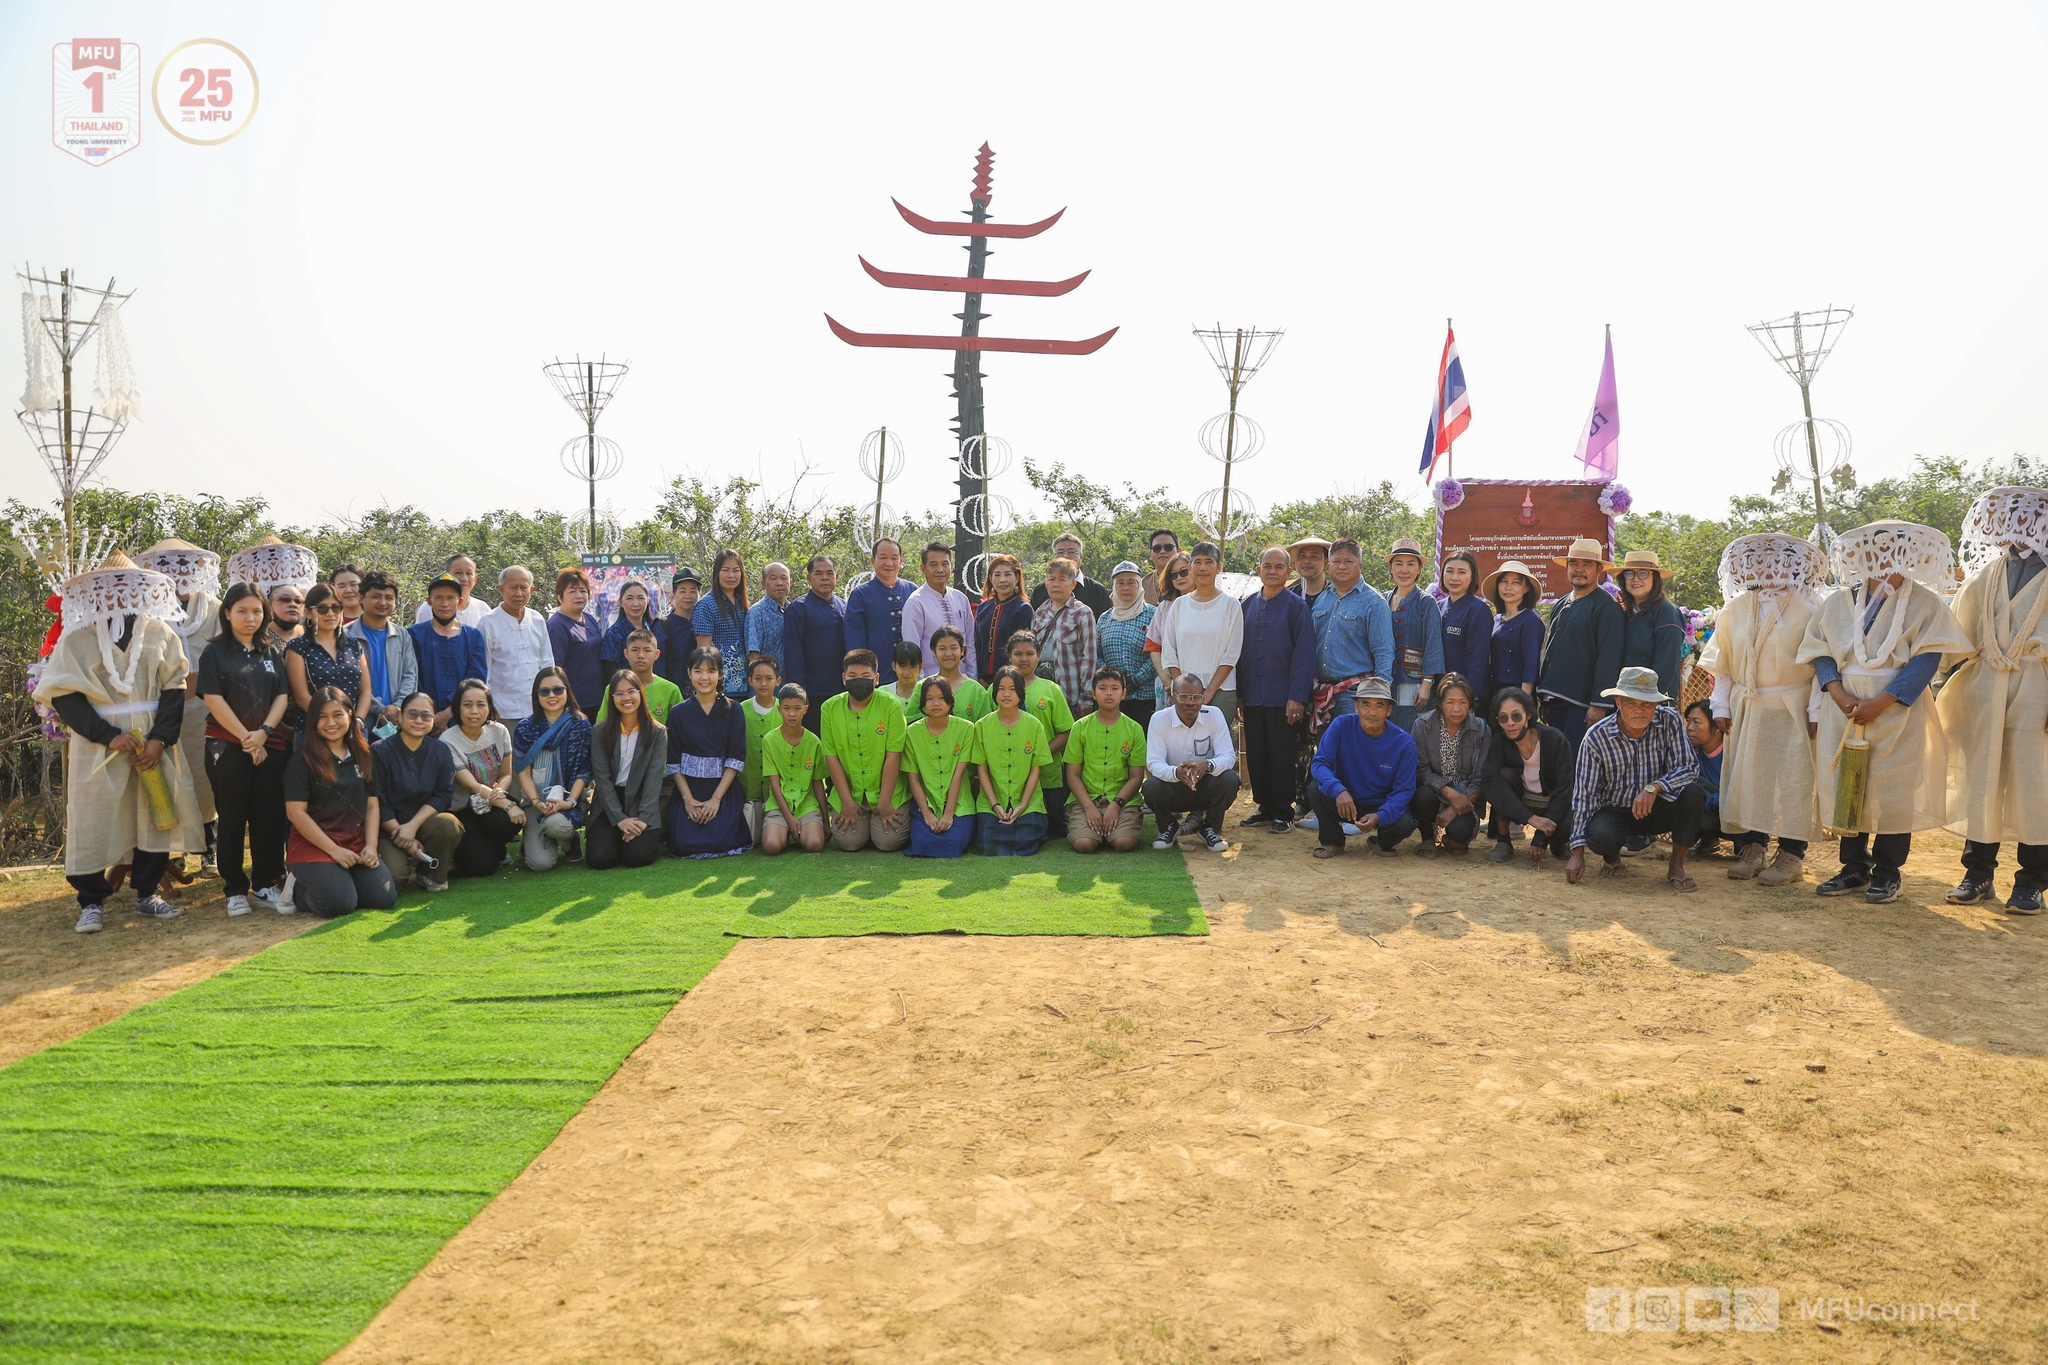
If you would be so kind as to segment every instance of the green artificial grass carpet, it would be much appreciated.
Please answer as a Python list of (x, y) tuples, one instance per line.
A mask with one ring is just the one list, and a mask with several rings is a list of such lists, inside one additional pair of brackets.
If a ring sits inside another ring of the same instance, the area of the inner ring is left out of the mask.
[(1062, 844), (1050, 844), (1037, 855), (1020, 858), (967, 857), (940, 861), (830, 852), (751, 862), (752, 880), (731, 887), (730, 897), (749, 901), (727, 930), (738, 937), (829, 937), (878, 933), (915, 934), (1146, 936), (1208, 933), (1208, 926), (1183, 857), (1143, 850), (1125, 854), (1076, 854)]
[(203, 982), (0, 1072), (0, 1360), (320, 1360), (346, 1343), (499, 1191), (523, 1170), (739, 935), (936, 931), (1121, 935), (1207, 932), (1182, 858), (1141, 854), (1083, 859), (1060, 848), (1030, 859), (965, 859), (941, 865), (881, 854), (664, 861), (647, 870), (503, 875), (328, 923)]

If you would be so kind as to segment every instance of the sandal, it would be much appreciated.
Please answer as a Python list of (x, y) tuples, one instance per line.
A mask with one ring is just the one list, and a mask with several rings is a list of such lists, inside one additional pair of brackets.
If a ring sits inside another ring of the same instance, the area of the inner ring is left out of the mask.
[(1312, 852), (1312, 857), (1319, 859), (1325, 859), (1339, 856), (1344, 852), (1343, 847), (1319, 844)]
[(1600, 875), (1604, 877), (1619, 878), (1631, 875), (1631, 870), (1628, 864), (1623, 862), (1616, 862), (1612, 864), (1603, 863), (1599, 870)]
[(1689, 874), (1681, 872), (1667, 877), (1667, 881), (1675, 891), (1683, 893), (1695, 892), (1699, 889), (1697, 883)]

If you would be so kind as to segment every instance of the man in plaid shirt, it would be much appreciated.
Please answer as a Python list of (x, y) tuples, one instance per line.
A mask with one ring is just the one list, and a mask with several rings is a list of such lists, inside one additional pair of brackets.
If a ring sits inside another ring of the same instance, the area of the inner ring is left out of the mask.
[(1037, 638), (1042, 663), (1050, 668), (1052, 678), (1066, 696), (1075, 718), (1093, 711), (1091, 677), (1098, 663), (1096, 614), (1074, 592), (1080, 568), (1070, 559), (1054, 558), (1047, 567), (1045, 579), (1046, 601), (1033, 612), (1032, 629)]
[(1666, 878), (1675, 890), (1688, 893), (1698, 886), (1685, 869), (1686, 854), (1697, 840), (1705, 799), (1694, 752), (1677, 711), (1669, 706), (1654, 669), (1630, 667), (1621, 669), (1616, 685), (1600, 694), (1613, 700), (1617, 709), (1587, 731), (1577, 759), (1567, 880), (1576, 885), (1583, 877), (1588, 847), (1602, 858), (1604, 876), (1623, 876), (1629, 871), (1619, 855), (1630, 835), (1671, 834), (1673, 849)]

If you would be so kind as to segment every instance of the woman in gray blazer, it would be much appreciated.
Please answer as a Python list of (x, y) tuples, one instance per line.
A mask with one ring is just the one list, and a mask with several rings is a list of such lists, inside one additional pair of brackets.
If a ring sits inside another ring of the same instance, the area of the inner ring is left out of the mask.
[(585, 862), (589, 868), (604, 869), (621, 865), (637, 868), (649, 866), (659, 855), (661, 847), (660, 797), (667, 764), (667, 733), (649, 714), (640, 683), (630, 669), (617, 671), (609, 681), (610, 713), (592, 730), (590, 759), (592, 774), (591, 808), (586, 829)]
[(1465, 854), (1477, 833), (1481, 811), (1480, 800), (1484, 768), (1489, 749), (1489, 728), (1474, 712), (1474, 688), (1462, 674), (1447, 673), (1436, 683), (1435, 708), (1418, 718), (1411, 729), (1418, 749), (1418, 779), (1410, 810), (1417, 822), (1425, 855), (1434, 852), (1441, 832), (1443, 852)]

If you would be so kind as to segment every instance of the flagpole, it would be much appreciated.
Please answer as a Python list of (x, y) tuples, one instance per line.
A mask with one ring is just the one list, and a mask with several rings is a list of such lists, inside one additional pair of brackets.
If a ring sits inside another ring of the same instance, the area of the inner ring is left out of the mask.
[[(1448, 432), (1443, 409), (1443, 397), (1442, 384), (1440, 380), (1438, 397), (1439, 411), (1439, 431), (1444, 433), (1445, 447), (1446, 479), (1454, 479), (1454, 440)], [(1446, 323), (1447, 332), (1445, 345), (1447, 350), (1454, 331), (1451, 318), (1447, 316)]]

